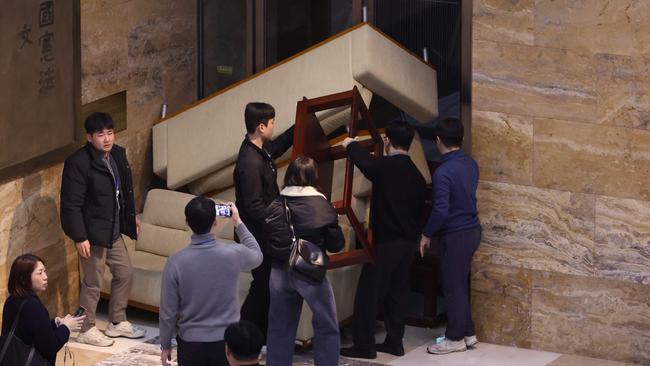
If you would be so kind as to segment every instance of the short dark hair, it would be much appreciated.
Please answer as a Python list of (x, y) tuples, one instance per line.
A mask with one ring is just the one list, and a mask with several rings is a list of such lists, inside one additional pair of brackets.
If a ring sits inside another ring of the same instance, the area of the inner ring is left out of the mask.
[(393, 147), (400, 149), (407, 150), (409, 149), (414, 137), (415, 132), (413, 126), (405, 120), (393, 120), (386, 125), (385, 131), (386, 135)]
[(38, 256), (31, 254), (24, 254), (17, 257), (12, 264), (10, 271), (8, 282), (8, 291), (11, 296), (18, 297), (22, 297), (34, 293), (32, 286), (32, 281), (31, 276), (36, 267), (38, 262), (44, 263), (44, 261)]
[(192, 199), (185, 207), (185, 214), (187, 222), (190, 227), (195, 234), (204, 234), (209, 233), (215, 221), (216, 215), (215, 202), (210, 199), (203, 196), (199, 196)]
[(447, 118), (438, 123), (435, 128), (435, 133), (440, 139), (443, 144), (447, 147), (462, 147), (462, 145), (464, 134), (464, 128), (462, 122), (457, 118)]
[(311, 186), (316, 187), (318, 183), (318, 170), (316, 162), (311, 158), (303, 156), (299, 156), (293, 161), (289, 165), (285, 174), (284, 181), (284, 186)]
[(105, 129), (114, 129), (114, 123), (112, 117), (107, 113), (99, 112), (95, 112), (86, 117), (84, 124), (85, 128), (87, 134), (92, 134), (103, 131)]
[(226, 328), (224, 335), (224, 341), (232, 353), (234, 358), (239, 361), (246, 361), (256, 359), (258, 358), (264, 342), (264, 338), (261, 332), (256, 325), (249, 321), (244, 320), (230, 325)]
[(251, 134), (255, 132), (256, 128), (261, 124), (267, 125), (269, 120), (275, 117), (275, 111), (274, 107), (269, 104), (261, 102), (251, 102), (246, 105), (245, 112), (245, 121), (247, 133)]

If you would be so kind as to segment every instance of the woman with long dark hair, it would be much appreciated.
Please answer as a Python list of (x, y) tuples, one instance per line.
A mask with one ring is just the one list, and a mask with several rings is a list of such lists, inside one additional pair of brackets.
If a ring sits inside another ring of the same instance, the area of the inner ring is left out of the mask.
[(317, 190), (318, 178), (316, 163), (309, 157), (299, 157), (290, 164), (285, 175), (284, 186), (279, 197), (268, 206), (265, 227), (268, 236), (267, 249), (274, 258), (270, 279), (270, 299), (269, 321), (267, 337), (267, 366), (291, 366), (296, 333), (304, 298), (313, 313), (315, 366), (337, 366), (340, 347), (339, 331), (333, 292), (327, 277), (320, 282), (311, 281), (288, 268), (288, 260), (285, 255), (279, 255), (270, 248), (290, 247), (292, 240), (292, 232), (288, 220), (289, 215), (295, 236), (315, 244), (323, 251), (338, 252), (344, 247), (344, 238), (338, 223), (337, 213), (324, 195)]
[(4, 303), (2, 322), (2, 335), (8, 334), (14, 322), (20, 320), (14, 334), (27, 345), (33, 345), (36, 351), (54, 366), (57, 352), (67, 343), (71, 331), (79, 330), (85, 317), (86, 316), (74, 317), (68, 314), (63, 318), (50, 319), (48, 311), (39, 299), (38, 294), (46, 290), (48, 283), (48, 279), (43, 259), (31, 254), (25, 254), (16, 258), (11, 267), (8, 283), (9, 296)]

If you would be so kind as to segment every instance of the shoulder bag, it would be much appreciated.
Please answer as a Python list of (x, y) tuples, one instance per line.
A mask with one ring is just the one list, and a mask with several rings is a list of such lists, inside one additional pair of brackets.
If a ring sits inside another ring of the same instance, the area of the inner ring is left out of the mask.
[(325, 252), (317, 245), (309, 241), (296, 237), (291, 217), (291, 213), (285, 197), (284, 202), (288, 223), (290, 227), (292, 235), (292, 242), (291, 253), (289, 259), (289, 270), (297, 274), (302, 278), (311, 283), (316, 284), (322, 283), (326, 273), (329, 262), (329, 258)]
[(2, 346), (0, 353), (0, 366), (24, 366), (50, 366), (50, 363), (37, 351), (33, 345), (30, 346), (25, 344), (22, 340), (15, 335), (15, 331), (19, 322), (21, 312), (26, 300), (20, 304), (16, 318), (13, 323), (9, 333), (0, 337), (0, 343)]

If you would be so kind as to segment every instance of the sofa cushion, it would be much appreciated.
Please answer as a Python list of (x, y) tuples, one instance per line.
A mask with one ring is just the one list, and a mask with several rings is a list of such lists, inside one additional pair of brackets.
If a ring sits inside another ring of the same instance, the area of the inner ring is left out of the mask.
[(142, 216), (142, 221), (153, 225), (180, 230), (189, 230), (185, 220), (184, 211), (186, 205), (195, 196), (190, 194), (160, 189), (152, 189), (147, 195)]
[(142, 231), (139, 235), (135, 245), (136, 252), (141, 251), (167, 257), (178, 251), (186, 246), (190, 243), (191, 233), (189, 230), (180, 230), (161, 226), (153, 225), (147, 222), (142, 222)]

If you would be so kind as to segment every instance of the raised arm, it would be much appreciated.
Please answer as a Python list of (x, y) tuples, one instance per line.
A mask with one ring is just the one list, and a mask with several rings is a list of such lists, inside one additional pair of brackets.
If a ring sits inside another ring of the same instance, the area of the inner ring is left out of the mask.
[(274, 140), (266, 143), (265, 147), (273, 159), (275, 159), (279, 157), (283, 154), (292, 146), (294, 137), (294, 129), (295, 125), (293, 125)]
[(354, 140), (347, 145), (346, 149), (350, 158), (354, 164), (354, 165), (358, 167), (364, 175), (367, 178), (372, 181), (379, 177), (380, 171), (380, 167), (379, 162), (377, 158), (372, 156), (368, 151), (361, 147), (359, 143)]

